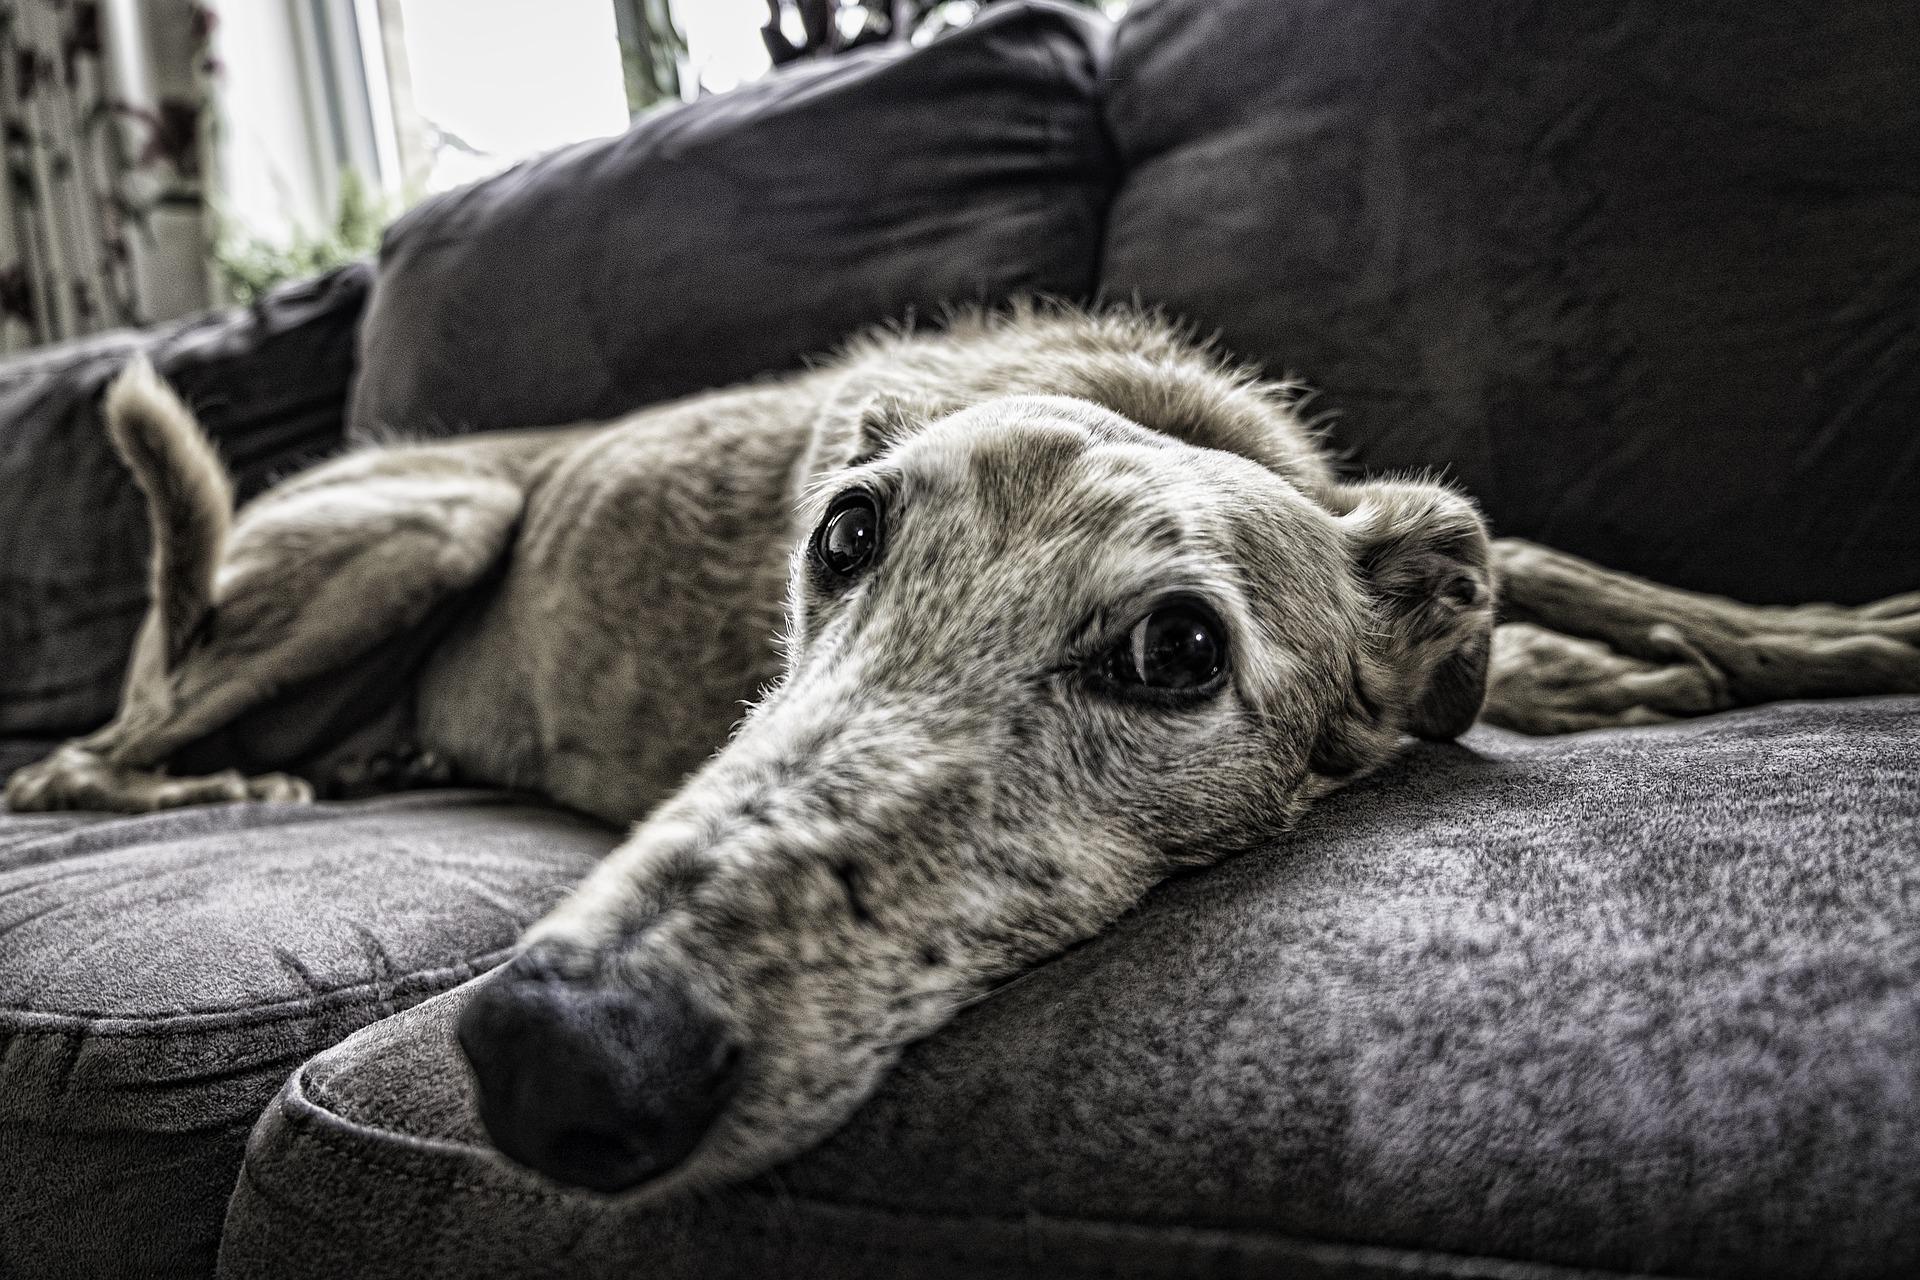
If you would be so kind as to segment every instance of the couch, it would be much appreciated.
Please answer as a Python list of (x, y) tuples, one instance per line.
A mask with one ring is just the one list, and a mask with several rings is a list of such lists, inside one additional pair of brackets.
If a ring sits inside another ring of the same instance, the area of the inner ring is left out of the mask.
[[(1404, 760), (1322, 804), (1293, 834), (1163, 886), (1110, 932), (1045, 965), (917, 1046), (840, 1134), (760, 1180), (651, 1210), (559, 1189), (507, 1168), (483, 1144), (450, 1026), (473, 984), (621, 833), (523, 796), (455, 788), (307, 807), (244, 804), (141, 816), (0, 814), (0, 1276), (1277, 1276), (1899, 1276), (1920, 1268), (1920, 698), (1769, 706), (1671, 726), (1533, 740), (1484, 727)], [(867, 324), (1029, 293), (1149, 302), (1191, 318), (1245, 359), (1318, 388), (1311, 408), (1348, 467), (1445, 473), (1478, 497), (1494, 526), (1670, 582), (1759, 601), (1863, 600), (1920, 586), (1920, 96), (1912, 93), (1920, 15), (1906, 0), (1569, 5), (1517, 0), (1141, 0), (1116, 24), (1077, 7), (1009, 2), (928, 47), (860, 52), (662, 113), (418, 207), (390, 229), (378, 260), (279, 291), (255, 306), (33, 355), (0, 366), (0, 774), (109, 716), (145, 594), (143, 509), (99, 433), (99, 390), (128, 354), (144, 350), (201, 413), (245, 495), (362, 439), (580, 421), (793, 366)]]

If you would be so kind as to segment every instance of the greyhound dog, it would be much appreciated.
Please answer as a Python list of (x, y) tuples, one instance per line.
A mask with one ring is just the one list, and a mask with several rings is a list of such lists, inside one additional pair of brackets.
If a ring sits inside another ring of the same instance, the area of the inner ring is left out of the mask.
[(366, 448), (299, 475), (234, 514), (227, 475), (192, 418), (146, 365), (135, 364), (109, 389), (105, 422), (152, 511), (152, 596), (116, 720), (11, 779), (11, 807), (143, 809), (220, 800), (294, 801), (440, 779), (522, 789), (635, 828), (469, 1000), (458, 1026), (486, 1131), (505, 1155), (564, 1184), (648, 1198), (747, 1177), (819, 1141), (860, 1105), (901, 1049), (1010, 976), (1101, 930), (1171, 872), (1268, 843), (1317, 799), (1388, 761), (1408, 736), (1449, 740), (1484, 716), (1530, 733), (1644, 724), (1777, 698), (1920, 691), (1920, 592), (1864, 608), (1759, 608), (1658, 587), (1522, 541), (1492, 541), (1469, 500), (1437, 482), (1341, 480), (1293, 411), (1294, 398), (1149, 315), (1025, 307), (960, 318), (940, 334), (871, 334), (830, 364), (776, 381), (702, 395), (603, 424)]

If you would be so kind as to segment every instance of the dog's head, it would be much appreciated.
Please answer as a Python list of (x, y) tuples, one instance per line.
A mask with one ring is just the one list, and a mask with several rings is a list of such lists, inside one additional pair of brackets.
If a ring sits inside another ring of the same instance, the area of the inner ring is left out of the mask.
[(904, 1046), (1004, 979), (1105, 927), (1171, 870), (1259, 844), (1289, 826), (1311, 800), (1387, 759), (1404, 733), (1450, 737), (1470, 725), (1481, 701), (1492, 615), (1486, 534), (1469, 504), (1423, 483), (1337, 487), (1312, 496), (1249, 457), (1179, 442), (1081, 400), (1027, 396), (993, 401), (927, 422), (879, 404), (819, 468), (792, 563), (785, 674), (719, 753), (531, 933), (523, 955), (478, 993), (460, 1023), (488, 1130), (505, 1153), (566, 1183), (649, 1195), (751, 1175), (825, 1137), (860, 1104)]

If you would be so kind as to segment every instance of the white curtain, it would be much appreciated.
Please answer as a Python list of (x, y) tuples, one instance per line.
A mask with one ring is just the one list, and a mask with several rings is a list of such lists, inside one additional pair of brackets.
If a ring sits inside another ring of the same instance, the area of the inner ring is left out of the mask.
[(4, 130), (6, 185), (0, 204), (0, 351), (11, 351), (190, 312), (207, 306), (209, 247), (203, 180), (213, 10), (196, 0), (0, 0), (0, 129)]

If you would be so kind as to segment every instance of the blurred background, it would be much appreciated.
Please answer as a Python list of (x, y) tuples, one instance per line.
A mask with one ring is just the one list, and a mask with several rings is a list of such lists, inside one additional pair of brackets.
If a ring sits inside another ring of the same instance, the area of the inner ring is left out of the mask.
[[(374, 252), (384, 225), (412, 204), (570, 142), (621, 132), (638, 113), (734, 87), (788, 61), (835, 56), (882, 41), (922, 42), (973, 19), (987, 0), (0, 0), (0, 113), (4, 118), (8, 194), (0, 213), (0, 353), (251, 300), (266, 289)], [(1117, 17), (1125, 0), (1084, 0)]]

